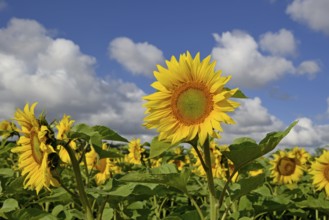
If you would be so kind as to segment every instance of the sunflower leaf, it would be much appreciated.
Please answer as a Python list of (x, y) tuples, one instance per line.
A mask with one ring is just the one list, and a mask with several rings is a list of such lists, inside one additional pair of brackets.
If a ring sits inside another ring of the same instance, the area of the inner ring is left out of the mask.
[[(232, 96), (232, 98), (248, 98), (239, 88)], [(232, 90), (226, 87), (224, 87), (224, 90), (228, 91)]]
[(150, 158), (153, 158), (159, 156), (163, 153), (165, 152), (176, 145), (173, 145), (167, 142), (165, 142), (158, 140), (158, 137), (154, 137), (150, 145)]
[(259, 175), (250, 177), (239, 180), (236, 184), (239, 184), (241, 188), (233, 192), (232, 199), (234, 200), (239, 198), (242, 196), (247, 194), (251, 191), (257, 188), (263, 184), (265, 180), (265, 174), (261, 174)]
[(124, 142), (128, 142), (128, 140), (109, 128), (104, 126), (96, 125), (97, 126), (93, 126), (92, 129), (97, 132), (102, 136), (102, 139), (106, 140), (119, 141)]
[(229, 147), (230, 151), (229, 150), (222, 153), (233, 162), (236, 170), (238, 170), (252, 161), (268, 153), (274, 149), (279, 143), (290, 131), (297, 123), (295, 120), (288, 128), (283, 131), (274, 132), (268, 133), (264, 139), (258, 144), (251, 138), (239, 138), (234, 141)]

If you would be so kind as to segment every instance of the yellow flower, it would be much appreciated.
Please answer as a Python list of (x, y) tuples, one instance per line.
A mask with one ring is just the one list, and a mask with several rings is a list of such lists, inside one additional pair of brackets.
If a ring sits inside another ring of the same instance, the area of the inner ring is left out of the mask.
[(324, 187), (327, 196), (329, 197), (329, 151), (325, 150), (320, 157), (316, 158), (316, 159), (312, 164), (310, 169), (310, 173), (313, 177), (313, 184), (316, 188), (316, 190), (322, 190)]
[[(74, 120), (70, 120), (70, 116), (68, 116), (65, 114), (64, 114), (62, 119), (61, 120), (56, 126), (56, 127), (58, 131), (57, 135), (57, 139), (60, 140), (68, 141), (68, 139), (67, 135), (70, 130), (72, 127), (75, 121)], [(66, 150), (63, 146), (59, 145), (58, 144), (59, 152), (59, 156), (60, 158), (64, 163), (71, 164), (71, 161), (67, 151)], [(75, 141), (73, 140), (71, 140), (69, 144), (69, 145), (73, 150), (77, 150), (78, 147), (77, 146)], [(78, 155), (77, 153), (76, 156)]]
[(142, 157), (142, 153), (146, 150), (143, 148), (142, 147), (141, 140), (137, 138), (138, 139), (133, 139), (129, 142), (128, 147), (129, 153), (125, 158), (126, 162), (134, 164), (141, 164)]
[(1, 122), (0, 123), (0, 132), (2, 132), (1, 137), (5, 139), (11, 136), (13, 132), (15, 132), (17, 129), (15, 124), (9, 121), (5, 120)]
[(19, 154), (18, 166), (22, 171), (21, 175), (26, 177), (23, 184), (25, 189), (35, 189), (38, 195), (40, 190), (44, 187), (48, 189), (51, 185), (54, 186), (59, 186), (58, 181), (52, 177), (50, 168), (48, 165), (48, 155), (55, 152), (50, 145), (46, 144), (48, 139), (47, 134), (50, 132), (47, 126), (40, 125), (34, 114), (34, 110), (37, 103), (35, 103), (30, 106), (26, 104), (23, 111), (18, 108), (15, 114), (15, 119), (21, 127), (20, 131), (22, 134), (17, 142), (17, 146), (12, 149), (11, 152)]
[[(102, 184), (113, 175), (113, 174), (118, 173), (122, 170), (117, 166), (116, 165), (114, 159), (113, 161), (109, 158), (105, 158), (99, 159), (99, 156), (93, 147), (91, 147), (91, 151), (87, 152), (85, 156), (86, 156), (87, 166), (90, 171), (94, 169), (98, 171), (95, 176), (95, 181), (97, 185), (101, 185)], [(107, 144), (103, 142), (102, 148), (103, 150), (107, 150)]]
[[(228, 169), (230, 175), (231, 174), (233, 173), (234, 167), (232, 161), (228, 160), (228, 168), (226, 168), (222, 161), (222, 154), (220, 149), (226, 149), (226, 147), (222, 146), (218, 147), (214, 141), (210, 141), (210, 153), (212, 168), (212, 172), (214, 177), (217, 178), (222, 179), (226, 181), (227, 180), (226, 173)], [(193, 147), (191, 151), (193, 156), (194, 157), (196, 161), (193, 166), (195, 167), (194, 172), (198, 175), (202, 176), (206, 176), (206, 173), (202, 165), (201, 161)], [(238, 176), (238, 173), (237, 173), (233, 176), (232, 181), (235, 182)], [(201, 153), (203, 157), (204, 157), (203, 153), (199, 147), (199, 150)]]
[(257, 170), (251, 170), (248, 172), (250, 176), (257, 176), (265, 172), (264, 171), (263, 169), (259, 169)]
[(233, 111), (239, 106), (239, 103), (229, 100), (235, 93), (238, 89), (230, 90), (223, 89), (231, 77), (225, 77), (221, 76), (221, 71), (214, 71), (215, 62), (210, 63), (210, 56), (201, 61), (199, 52), (193, 59), (188, 51), (186, 54), (182, 54), (178, 60), (173, 56), (170, 61), (166, 62), (167, 68), (157, 65), (158, 71), (154, 71), (154, 75), (157, 81), (150, 85), (158, 91), (143, 98), (148, 101), (143, 105), (147, 108), (145, 112), (146, 116), (144, 126), (150, 129), (157, 129), (160, 140), (166, 140), (172, 143), (176, 143), (182, 140), (188, 141), (194, 139), (197, 135), (202, 146), (208, 135), (215, 137), (219, 137), (218, 132), (223, 131), (221, 123), (233, 124), (235, 122), (225, 113)]
[(311, 156), (304, 148), (300, 148), (296, 146), (292, 149), (292, 153), (294, 154), (296, 159), (298, 160), (301, 165), (303, 165), (310, 160)]
[(303, 174), (303, 168), (298, 160), (292, 151), (288, 152), (283, 151), (279, 151), (279, 153), (273, 155), (274, 159), (270, 161), (271, 167), (270, 166), (271, 175), (272, 179), (273, 177), (273, 183), (280, 184), (290, 184), (299, 181)]

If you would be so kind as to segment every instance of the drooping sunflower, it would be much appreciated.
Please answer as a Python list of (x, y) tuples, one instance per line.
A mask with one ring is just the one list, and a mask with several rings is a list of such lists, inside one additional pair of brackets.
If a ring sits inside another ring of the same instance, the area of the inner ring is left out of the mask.
[(278, 184), (289, 184), (294, 183), (299, 181), (303, 174), (303, 168), (298, 160), (292, 151), (288, 152), (284, 151), (278, 151), (280, 152), (273, 155), (274, 159), (270, 161), (271, 167), (270, 166), (271, 175), (273, 183)]
[(40, 125), (38, 120), (34, 114), (34, 110), (37, 104), (38, 103), (33, 103), (32, 105), (26, 104), (23, 111), (21, 109), (17, 109), (16, 113), (14, 118), (20, 126), (19, 132), (22, 134), (17, 142), (17, 146), (12, 149), (11, 152), (19, 154), (18, 166), (22, 171), (21, 175), (26, 177), (23, 183), (25, 189), (35, 189), (38, 194), (41, 189), (45, 187), (45, 188), (49, 189), (50, 186), (59, 186), (58, 182), (51, 174), (50, 168), (48, 162), (48, 157), (50, 154), (55, 152), (53, 148), (47, 142), (50, 131), (48, 127), (44, 125)]
[[(68, 133), (71, 129), (75, 121), (74, 120), (70, 120), (70, 116), (64, 114), (62, 119), (61, 120), (56, 126), (56, 127), (58, 131), (57, 135), (57, 139), (60, 140), (68, 141), (67, 133), (68, 135)], [(58, 145), (59, 152), (59, 156), (61, 160), (65, 163), (70, 164), (71, 162), (70, 158), (68, 153), (64, 147), (60, 145)], [(73, 140), (71, 140), (69, 144), (69, 148), (70, 146), (73, 150), (77, 150), (78, 147), (77, 146), (76, 142)]]
[(170, 61), (166, 61), (167, 68), (157, 65), (158, 71), (154, 71), (154, 75), (157, 80), (151, 86), (156, 89), (156, 93), (143, 97), (147, 102), (143, 105), (147, 108), (145, 112), (146, 116), (144, 126), (150, 129), (157, 129), (160, 140), (166, 140), (174, 144), (182, 140), (188, 141), (194, 139), (197, 135), (202, 146), (208, 135), (215, 137), (219, 137), (218, 132), (223, 131), (221, 123), (233, 124), (235, 122), (227, 114), (239, 106), (240, 104), (229, 99), (236, 93), (237, 89), (229, 90), (225, 89), (224, 87), (231, 77), (227, 77), (221, 76), (221, 71), (215, 71), (215, 62), (210, 63), (210, 55), (201, 61), (199, 52), (194, 59), (188, 51), (186, 54), (182, 54), (178, 60), (173, 56)]
[(142, 153), (146, 150), (142, 147), (141, 141), (138, 137), (137, 139), (132, 139), (128, 144), (128, 148), (129, 154), (125, 156), (125, 161), (132, 164), (141, 164), (142, 157)]
[(314, 162), (312, 164), (310, 169), (310, 173), (313, 177), (313, 184), (316, 188), (316, 190), (322, 190), (324, 187), (327, 196), (329, 197), (329, 151), (325, 150), (320, 157), (316, 158)]
[[(102, 184), (114, 174), (118, 173), (121, 171), (119, 167), (115, 165), (115, 161), (113, 161), (109, 158), (104, 158), (100, 159), (99, 156), (93, 147), (91, 147), (91, 151), (87, 152), (85, 156), (86, 156), (87, 166), (90, 171), (94, 169), (98, 171), (95, 175), (95, 181), (97, 185), (101, 185)], [(103, 142), (102, 147), (103, 150), (107, 150), (107, 144)]]

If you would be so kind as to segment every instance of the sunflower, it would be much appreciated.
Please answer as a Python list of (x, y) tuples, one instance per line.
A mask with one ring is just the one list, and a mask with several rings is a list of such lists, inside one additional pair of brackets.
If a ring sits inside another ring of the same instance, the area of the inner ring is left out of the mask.
[(273, 177), (273, 183), (282, 184), (290, 184), (294, 182), (298, 182), (302, 176), (303, 174), (303, 168), (293, 152), (279, 151), (279, 153), (273, 155), (274, 159), (270, 161), (271, 166), (270, 168), (271, 174), (272, 179)]
[[(64, 114), (62, 119), (61, 120), (56, 126), (56, 127), (58, 131), (57, 135), (57, 139), (60, 140), (68, 141), (68, 139), (67, 135), (75, 121), (74, 120), (70, 120), (70, 116)], [(60, 145), (58, 145), (59, 152), (59, 156), (61, 160), (65, 163), (70, 164), (71, 162), (70, 158), (68, 154), (68, 153), (64, 147)], [(73, 140), (71, 140), (69, 144), (69, 145), (73, 150), (77, 150), (78, 148), (76, 142)]]
[[(101, 185), (102, 184), (113, 175), (113, 174), (118, 173), (121, 171), (119, 167), (115, 165), (115, 161), (113, 161), (109, 158), (105, 158), (99, 159), (99, 156), (93, 147), (91, 147), (91, 151), (87, 152), (85, 156), (86, 156), (87, 166), (90, 171), (94, 169), (98, 171), (95, 176), (95, 181), (97, 185)], [(107, 144), (103, 142), (102, 147), (103, 150), (107, 150)]]
[[(228, 168), (225, 167), (222, 160), (222, 151), (224, 151), (220, 149), (227, 149), (223, 147), (225, 146), (217, 146), (215, 142), (211, 140), (210, 145), (210, 153), (212, 170), (213, 176), (216, 178), (222, 179), (226, 181), (227, 180), (226, 175), (226, 173), (228, 170), (231, 175), (235, 167), (234, 166), (232, 162), (233, 161), (228, 160)], [(194, 167), (194, 172), (198, 175), (202, 176), (206, 176), (206, 173), (202, 165), (201, 161), (196, 152), (194, 148), (193, 148), (191, 152), (196, 161), (195, 160)], [(238, 172), (232, 177), (232, 181), (235, 182), (238, 176)], [(199, 147), (199, 151), (201, 152), (202, 156), (204, 156), (202, 151), (201, 151)]]
[(5, 139), (11, 137), (17, 130), (16, 125), (14, 123), (7, 120), (3, 120), (5, 121), (0, 122), (0, 136)]
[(297, 146), (292, 149), (292, 153), (293, 153), (295, 157), (301, 165), (304, 165), (310, 160), (311, 156), (304, 148), (300, 148)]
[(235, 93), (238, 89), (230, 90), (223, 88), (231, 77), (225, 77), (221, 76), (221, 71), (214, 71), (215, 62), (210, 63), (210, 56), (201, 61), (199, 52), (193, 59), (188, 51), (186, 54), (182, 54), (178, 60), (173, 56), (170, 61), (166, 61), (167, 68), (157, 65), (158, 71), (154, 71), (154, 75), (157, 81), (150, 85), (158, 91), (143, 98), (147, 101), (144, 105), (146, 108), (145, 114), (148, 114), (144, 119), (144, 126), (150, 129), (157, 129), (160, 140), (167, 140), (173, 144), (183, 140), (187, 141), (192, 140), (197, 136), (202, 146), (208, 135), (215, 137), (219, 137), (218, 132), (222, 131), (221, 123), (233, 124), (235, 122), (225, 113), (233, 111), (239, 106), (239, 103), (229, 100)]
[(329, 151), (325, 150), (320, 157), (316, 158), (314, 162), (312, 164), (310, 169), (310, 173), (313, 177), (313, 184), (316, 188), (318, 190), (322, 190), (324, 187), (327, 196), (329, 197)]
[(142, 157), (142, 153), (146, 150), (143, 148), (142, 147), (141, 141), (138, 137), (137, 139), (133, 139), (129, 142), (128, 147), (129, 153), (125, 158), (126, 162), (134, 164), (141, 164)]
[(35, 189), (38, 195), (40, 190), (44, 187), (48, 190), (50, 186), (59, 186), (58, 181), (52, 177), (50, 168), (48, 165), (48, 156), (56, 151), (52, 148), (47, 142), (50, 131), (48, 127), (44, 125), (40, 125), (39, 121), (35, 118), (34, 111), (37, 103), (35, 103), (30, 106), (26, 104), (23, 111), (20, 109), (17, 110), (14, 117), (20, 126), (19, 132), (22, 134), (17, 142), (17, 146), (12, 149), (11, 152), (19, 154), (18, 162), (18, 166), (22, 171), (21, 175), (26, 177), (23, 183), (25, 189)]

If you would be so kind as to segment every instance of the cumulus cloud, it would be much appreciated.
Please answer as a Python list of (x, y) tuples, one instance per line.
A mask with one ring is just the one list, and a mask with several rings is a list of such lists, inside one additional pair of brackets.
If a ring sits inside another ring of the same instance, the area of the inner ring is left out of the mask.
[(232, 114), (232, 118), (235, 120), (236, 124), (234, 125), (224, 125), (223, 142), (229, 143), (236, 138), (240, 137), (245, 136), (253, 138), (257, 141), (259, 141), (269, 132), (284, 129), (284, 123), (273, 115), (269, 113), (267, 108), (263, 106), (260, 97), (256, 97), (252, 99), (241, 100), (241, 106)]
[[(224, 131), (222, 134), (222, 139), (219, 141), (223, 144), (230, 144), (235, 139), (241, 137), (250, 137), (254, 139), (258, 142), (265, 137), (268, 132), (284, 130), (288, 125), (286, 124), (269, 112), (267, 108), (263, 106), (260, 98), (256, 97), (255, 98), (243, 100), (240, 107), (231, 116), (236, 121), (236, 125), (223, 125)], [(313, 152), (315, 148), (328, 145), (329, 141), (329, 135), (328, 137), (329, 128), (329, 124), (315, 124), (310, 118), (304, 117), (296, 119), (298, 123), (280, 143), (277, 149), (284, 148), (290, 148), (296, 146), (304, 147), (311, 152)], [(329, 104), (329, 97), (328, 102)], [(329, 113), (329, 106), (328, 111)]]
[(325, 143), (326, 139), (328, 140), (328, 138), (324, 138), (328, 135), (324, 135), (323, 128), (328, 131), (329, 127), (329, 125), (324, 126), (314, 125), (311, 119), (305, 117), (297, 119), (298, 123), (290, 132), (285, 138), (283, 142), (284, 144), (301, 146), (306, 147), (317, 147), (323, 143)]
[[(217, 62), (217, 68), (223, 70), (225, 74), (232, 75), (232, 83), (238, 86), (250, 88), (260, 87), (265, 85), (272, 81), (277, 80), (287, 74), (296, 74), (297, 70), (292, 61), (282, 56), (272, 54), (268, 55), (263, 54), (259, 49), (259, 45), (251, 35), (241, 31), (235, 31), (231, 32), (225, 32), (221, 35), (217, 34), (213, 34), (215, 41), (217, 42), (217, 46), (212, 49), (212, 56)], [(272, 53), (285, 53), (292, 52), (293, 49), (286, 50), (282, 49), (273, 49), (285, 35), (285, 31), (274, 34), (272, 33), (267, 33), (261, 37), (262, 47)], [(317, 68), (303, 68), (303, 73), (306, 74), (308, 73), (315, 74), (313, 71)], [(313, 64), (317, 65), (315, 61)]]
[(259, 44), (262, 50), (270, 52), (271, 54), (280, 56), (293, 55), (296, 53), (297, 47), (297, 42), (292, 32), (288, 30), (282, 28), (279, 32), (275, 33), (271, 32), (267, 32), (261, 36)]
[(142, 75), (149, 76), (153, 75), (153, 71), (156, 69), (156, 65), (164, 63), (165, 58), (162, 51), (155, 46), (146, 42), (141, 43), (137, 43), (133, 42), (130, 38), (124, 37), (118, 37), (111, 41), (108, 48), (109, 57), (115, 60), (122, 65), (129, 71), (137, 75), (141, 74)]
[(329, 35), (329, 13), (328, 15), (329, 7), (329, 1), (327, 0), (295, 0), (286, 8), (286, 13), (290, 15), (292, 19), (298, 22), (303, 23), (310, 27), (312, 29), (317, 31), (321, 31)]
[(295, 71), (299, 74), (307, 74), (312, 78), (314, 78), (316, 74), (316, 73), (320, 71), (320, 68), (317, 62), (312, 60), (307, 60), (309, 61), (304, 61), (297, 67), (297, 71)]
[(144, 92), (134, 84), (115, 79), (103, 79), (98, 77), (94, 70), (95, 58), (82, 53), (78, 45), (67, 39), (49, 37), (44, 27), (34, 20), (20, 19), (15, 18), (10, 21), (6, 27), (0, 30), (0, 100), (1, 104), (0, 119), (12, 118), (16, 107), (22, 108), (26, 102), (39, 102), (38, 109), (46, 109), (47, 115), (50, 119), (60, 119), (64, 113), (71, 115), (78, 122), (87, 122), (91, 124), (104, 124), (125, 135), (138, 134), (148, 134), (141, 125), (143, 116), (142, 99)]

